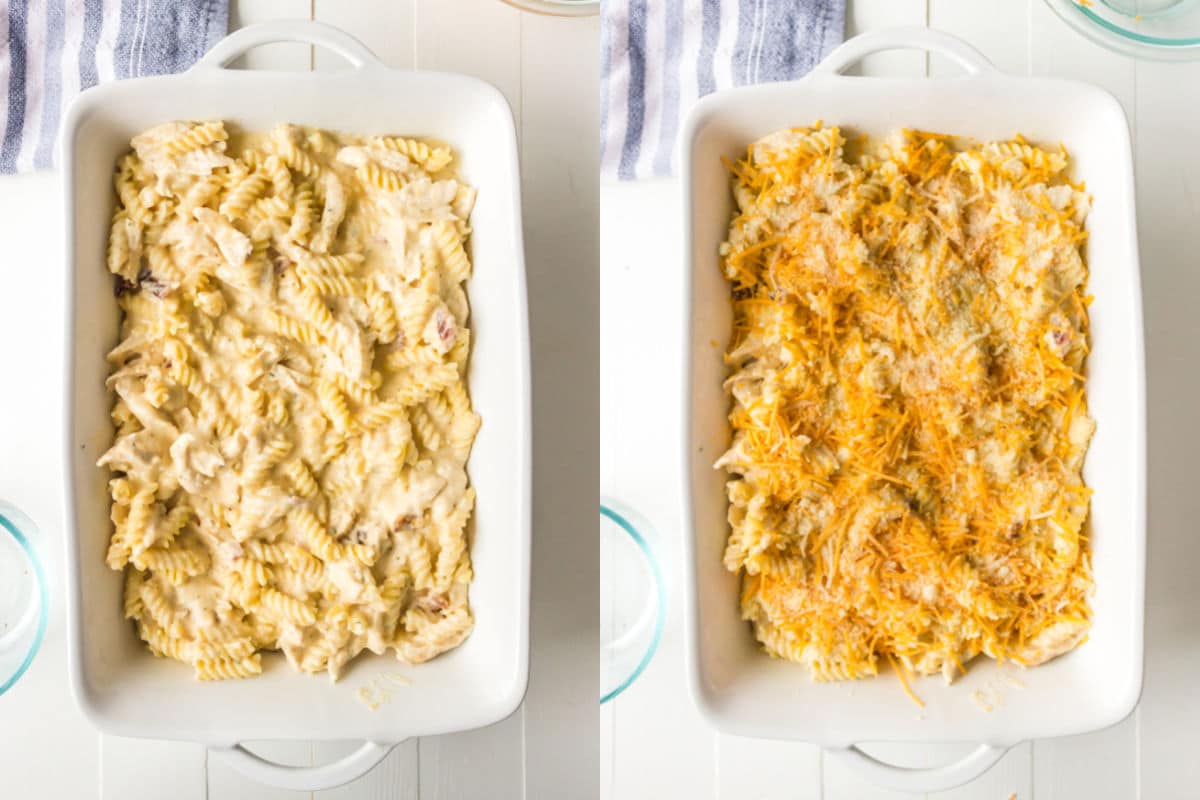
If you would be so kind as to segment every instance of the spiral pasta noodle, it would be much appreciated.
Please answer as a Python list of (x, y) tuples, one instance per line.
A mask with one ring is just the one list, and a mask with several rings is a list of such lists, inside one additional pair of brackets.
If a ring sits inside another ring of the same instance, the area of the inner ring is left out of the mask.
[[(120, 344), (111, 352), (114, 440), (99, 463), (115, 473), (109, 485), (114, 529), (105, 562), (125, 573), (122, 611), (154, 655), (188, 663), (199, 681), (253, 677), (269, 667), (262, 655), (278, 650), (297, 670), (338, 675), (349, 661), (366, 649), (415, 664), (457, 646), (471, 633), (469, 531), (475, 496), (465, 469), (470, 440), (479, 424), (463, 384), (469, 343), (464, 283), (470, 276), (469, 217), (476, 192), (450, 175), (451, 150), (407, 137), (360, 138), (284, 125), (264, 135), (230, 130), (220, 121), (166, 123), (137, 135), (113, 172), (117, 201), (105, 259), (123, 315)], [(406, 255), (378, 233), (408, 227), (419, 247)]]
[(1087, 272), (1082, 249), (1090, 198), (1068, 178), (1069, 154), (1020, 139), (979, 144), (936, 133), (900, 130), (882, 144), (860, 139), (861, 158), (847, 156), (843, 131), (819, 126), (778, 131), (750, 145), (744, 157), (729, 165), (737, 208), (719, 255), (732, 297), (733, 329), (726, 355), (732, 444), (716, 465), (728, 472), (729, 532), (723, 563), (742, 578), (741, 610), (768, 654), (802, 664), (814, 680), (846, 680), (876, 675), (882, 664), (951, 680), (977, 655), (1034, 666), (1080, 645), (1089, 632), (1093, 583), (1085, 530), (1090, 494), (1080, 472), (1095, 424), (1087, 413), (1084, 360), (1088, 351)]

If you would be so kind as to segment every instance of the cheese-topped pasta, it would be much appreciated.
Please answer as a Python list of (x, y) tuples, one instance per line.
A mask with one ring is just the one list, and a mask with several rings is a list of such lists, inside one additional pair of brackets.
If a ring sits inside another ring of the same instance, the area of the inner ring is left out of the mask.
[(802, 663), (816, 680), (849, 679), (876, 674), (881, 661), (898, 661), (905, 671), (954, 677), (978, 653), (1031, 666), (1066, 651), (1086, 639), (1093, 582), (1084, 528), (1090, 500), (1080, 470), (1095, 425), (1088, 415), (1083, 370), (1088, 349), (1086, 271), (1081, 250), (1089, 199), (1067, 176), (1068, 154), (1016, 140), (974, 144), (935, 134), (903, 130), (880, 147), (859, 139), (850, 158), (840, 130), (820, 127), (776, 132), (751, 145), (745, 158), (731, 166), (737, 209), (721, 252), (723, 272), (731, 284), (735, 326), (726, 356), (733, 441), (717, 465), (728, 470), (730, 536), (724, 564), (743, 575), (742, 612), (770, 654)]
[(283, 124), (268, 135), (234, 136), (216, 121), (165, 123), (137, 136), (115, 171), (118, 202), (107, 255), (122, 310), (121, 341), (110, 353), (116, 441), (98, 463), (111, 469), (113, 535), (107, 564), (126, 573), (125, 612), (154, 653), (191, 663), (202, 680), (259, 674), (261, 650), (281, 650), (295, 668), (332, 675), (363, 649), (418, 663), (459, 645), (471, 632), (467, 527), (475, 498), (464, 468), (478, 425), (463, 381), (469, 345), (465, 283), (472, 269), (464, 247), (475, 191), (452, 176), (450, 149), (396, 136), (361, 138)]

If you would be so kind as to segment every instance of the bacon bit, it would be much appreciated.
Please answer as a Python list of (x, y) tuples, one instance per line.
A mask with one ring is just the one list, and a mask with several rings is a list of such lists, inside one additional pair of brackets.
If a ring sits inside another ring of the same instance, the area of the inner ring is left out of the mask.
[(439, 315), (437, 321), (437, 333), (443, 345), (447, 350), (451, 348), (456, 340), (457, 332), (457, 325), (452, 315), (443, 311), (439, 311)]
[(440, 613), (448, 607), (449, 603), (448, 599), (443, 593), (432, 593), (425, 590), (418, 593), (414, 600), (414, 606), (433, 613)]
[(271, 247), (269, 253), (269, 258), (272, 264), (274, 273), (277, 277), (282, 275), (295, 266), (287, 256)]
[(245, 556), (243, 544), (235, 540), (236, 541), (222, 541), (221, 546), (231, 560), (236, 561), (242, 560)]
[(134, 292), (138, 289), (138, 284), (130, 281), (119, 275), (114, 276), (114, 296), (118, 298)]
[(170, 291), (169, 287), (158, 280), (148, 268), (142, 268), (138, 274), (138, 288), (147, 290), (156, 297), (161, 299)]

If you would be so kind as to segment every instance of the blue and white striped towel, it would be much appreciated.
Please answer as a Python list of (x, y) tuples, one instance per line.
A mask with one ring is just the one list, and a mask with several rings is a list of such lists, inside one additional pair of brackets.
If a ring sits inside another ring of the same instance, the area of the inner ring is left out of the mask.
[(56, 157), (56, 139), (62, 113), (79, 91), (103, 81), (183, 71), (197, 60), (227, 32), (228, 0), (0, 0), (0, 85), (5, 91), (0, 96), (0, 174), (51, 168)]
[(602, 0), (601, 67), (601, 175), (626, 179), (668, 175), (674, 171), (675, 142), (681, 118), (695, 100), (718, 89), (739, 85), (794, 79), (806, 73), (843, 39), (845, 0)]

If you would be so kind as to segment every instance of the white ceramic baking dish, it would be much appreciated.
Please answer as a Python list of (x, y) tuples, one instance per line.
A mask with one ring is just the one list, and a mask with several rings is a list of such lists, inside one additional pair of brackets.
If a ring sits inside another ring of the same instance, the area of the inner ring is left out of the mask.
[[(1116, 723), (1133, 710), (1142, 686), (1145, 535), (1145, 434), (1142, 323), (1130, 139), (1126, 120), (1118, 101), (1096, 87), (1074, 81), (1007, 77), (968, 44), (942, 33), (918, 28), (873, 32), (848, 41), (801, 81), (736, 89), (704, 98), (692, 110), (681, 137), (684, 220), (685, 374), (682, 386), (684, 499), (689, 670), (694, 701), (711, 724), (730, 734), (815, 742), (848, 759), (878, 782), (912, 792), (956, 786), (987, 769), (1013, 744), (1026, 739), (1083, 733)], [(729, 291), (718, 267), (718, 247), (726, 233), (733, 202), (721, 156), (738, 159), (750, 142), (774, 130), (819, 120), (876, 136), (906, 126), (989, 139), (1022, 133), (1035, 141), (1066, 144), (1095, 202), (1087, 223), (1093, 346), (1088, 362), (1088, 403), (1098, 425), (1083, 473), (1094, 492), (1090, 519), (1095, 573), (1094, 626), (1087, 644), (1045, 665), (1016, 675), (1025, 688), (1014, 687), (993, 661), (977, 658), (966, 677), (949, 687), (938, 678), (919, 680), (914, 688), (928, 704), (920, 711), (906, 698), (893, 675), (847, 684), (813, 684), (799, 666), (765, 656), (739, 615), (738, 578), (723, 569), (722, 554), (728, 531), (724, 473), (711, 466), (729, 442), (722, 356), (730, 331)], [(946, 79), (851, 77), (840, 73), (870, 52), (912, 47), (946, 55), (964, 68), (964, 76)], [(855, 743), (890, 741), (962, 742), (981, 745), (961, 761), (933, 771), (902, 770), (867, 757)], [(977, 689), (992, 698), (993, 711), (985, 712), (970, 697)]]
[[(250, 26), (227, 37), (186, 74), (110, 83), (87, 91), (73, 104), (64, 125), (62, 159), (66, 205), (67, 305), (65, 423), (66, 534), (70, 676), (79, 706), (98, 728), (109, 734), (197, 741), (209, 745), (261, 780), (287, 788), (314, 789), (336, 785), (363, 774), (404, 738), (482, 727), (506, 717), (520, 704), (527, 682), (530, 531), (530, 403), (527, 318), (516, 137), (510, 109), (499, 90), (471, 76), (388, 69), (359, 42), (337, 29), (305, 21)], [(363, 134), (404, 133), (435, 137), (452, 145), (461, 160), (461, 176), (478, 189), (471, 243), (475, 274), (467, 286), (472, 309), (473, 345), (468, 378), (475, 407), (484, 420), (467, 467), (477, 493), (472, 551), (475, 573), (470, 599), (477, 625), (462, 647), (420, 666), (407, 667), (390, 656), (362, 655), (338, 684), (292, 671), (278, 655), (265, 660), (265, 675), (249, 680), (199, 684), (185, 665), (152, 657), (121, 614), (121, 576), (105, 567), (104, 553), (111, 530), (105, 472), (94, 465), (112, 440), (104, 353), (118, 341), (118, 313), (103, 255), (114, 201), (111, 178), (115, 159), (126, 150), (132, 134), (172, 119), (221, 119), (258, 131), (284, 121)], [(235, 71), (223, 67), (252, 47), (275, 41), (302, 41), (331, 49), (350, 61), (351, 70), (303, 73)], [(262, 739), (365, 740), (362, 748), (338, 763), (298, 771), (262, 761), (238, 744)], [(390, 702), (371, 712), (354, 694), (379, 674), (402, 672), (413, 684), (393, 691)]]

